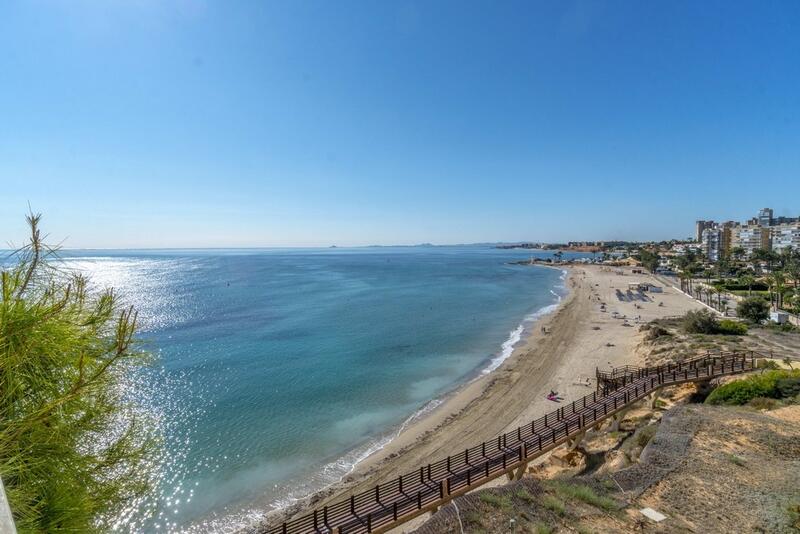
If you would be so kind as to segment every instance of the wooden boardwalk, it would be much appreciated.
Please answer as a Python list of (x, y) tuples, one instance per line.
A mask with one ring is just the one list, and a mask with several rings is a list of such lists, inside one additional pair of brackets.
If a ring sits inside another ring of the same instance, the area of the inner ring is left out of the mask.
[(423, 466), (418, 470), (331, 505), (315, 510), (304, 516), (266, 528), (266, 534), (335, 533), (345, 534), (385, 532), (419, 515), (437, 509), (453, 498), (466, 493), (500, 476), (521, 477), (529, 462), (570, 439), (579, 438), (590, 428), (665, 386), (689, 382), (703, 381), (726, 375), (742, 373), (756, 369), (756, 358), (764, 357), (749, 351), (710, 355), (680, 363), (647, 368), (626, 366), (607, 373), (597, 372), (598, 390), (515, 430), (436, 462)]

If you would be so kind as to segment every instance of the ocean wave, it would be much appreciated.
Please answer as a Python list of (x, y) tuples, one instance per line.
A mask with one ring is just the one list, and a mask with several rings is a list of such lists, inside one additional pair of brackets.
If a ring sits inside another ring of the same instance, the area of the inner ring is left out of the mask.
[[(524, 318), (522, 323), (509, 333), (508, 339), (502, 343), (500, 352), (490, 360), (489, 364), (480, 372), (482, 376), (490, 373), (497, 369), (506, 360), (512, 355), (515, 347), (521, 340), (526, 329), (530, 324), (535, 322), (542, 317), (555, 311), (562, 300), (562, 295), (551, 289), (550, 293), (556, 298), (556, 302), (541, 308)], [(565, 270), (562, 276), (567, 276)]]

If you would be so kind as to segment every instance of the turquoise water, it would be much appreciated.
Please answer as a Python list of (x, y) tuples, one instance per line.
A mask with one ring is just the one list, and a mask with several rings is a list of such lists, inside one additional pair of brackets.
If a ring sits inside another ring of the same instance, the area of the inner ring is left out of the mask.
[(507, 265), (508, 261), (529, 257), (531, 252), (498, 250), (487, 247), (417, 247), (313, 250), (143, 251), (67, 251), (66, 263), (91, 274), (94, 284), (118, 287), (124, 299), (139, 308), (146, 346), (159, 356), (152, 368), (129, 378), (129, 390), (143, 409), (155, 415), (166, 446), (158, 467), (160, 478), (158, 489), (120, 518), (120, 530), (198, 531), (225, 530), (248, 523), (274, 507), (284, 505), (346, 475), (360, 458), (384, 445), (406, 422), (436, 405), (436, 400), (457, 384), (496, 367), (522, 335), (524, 325), (557, 302), (564, 290), (561, 270)]

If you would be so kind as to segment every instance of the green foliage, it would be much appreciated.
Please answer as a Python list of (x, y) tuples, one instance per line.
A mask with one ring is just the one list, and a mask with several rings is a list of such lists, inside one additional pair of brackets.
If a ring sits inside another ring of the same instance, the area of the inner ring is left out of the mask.
[(779, 370), (770, 370), (759, 374), (750, 376), (742, 380), (737, 380), (721, 386), (712, 391), (705, 402), (709, 404), (743, 405), (758, 397), (769, 398), (783, 398), (782, 390), (778, 388), (778, 381), (788, 380), (783, 391), (788, 391), (792, 384), (796, 384), (795, 380), (800, 380), (800, 370), (791, 371)]
[(716, 318), (714, 314), (707, 310), (687, 311), (682, 320), (682, 327), (687, 333), (696, 334), (713, 334), (717, 332), (719, 326)]
[(772, 360), (759, 360), (757, 364), (757, 369), (768, 370), (778, 370), (782, 367), (776, 362)]
[(575, 484), (562, 481), (554, 481), (550, 483), (562, 498), (577, 500), (606, 511), (615, 511), (619, 508), (616, 501), (608, 497), (597, 494), (593, 488), (583, 484)]
[(791, 526), (795, 529), (800, 531), (800, 502), (794, 502), (787, 507), (787, 513)]
[(478, 527), (482, 525), (482, 521), (483, 517), (481, 513), (475, 510), (468, 510), (464, 515), (465, 523), (469, 525), (474, 527)]
[(800, 375), (796, 376), (792, 376), (784, 378), (779, 378), (776, 382), (775, 387), (779, 398), (788, 398), (797, 396), (800, 392)]
[(745, 462), (744, 459), (734, 454), (726, 454), (727, 460), (736, 465), (741, 467), (745, 466)]
[(514, 496), (519, 499), (525, 502), (530, 503), (535, 501), (535, 497), (528, 492), (525, 488), (519, 488), (514, 491)]
[(728, 319), (724, 319), (719, 322), (717, 330), (718, 334), (729, 335), (746, 335), (748, 330), (746, 324), (732, 320)]
[(507, 509), (511, 508), (512, 504), (508, 496), (503, 495), (499, 495), (490, 492), (480, 493), (480, 500), (485, 503), (498, 508)]
[(658, 254), (645, 249), (641, 249), (639, 256), (640, 260), (645, 268), (654, 273), (657, 267), (658, 267), (660, 258)]
[(39, 215), (28, 217), (31, 233), (30, 244), (15, 253), (14, 264), (2, 272), (0, 284), (0, 471), (19, 532), (98, 532), (110, 530), (109, 519), (125, 505), (144, 493), (150, 484), (148, 465), (155, 443), (144, 430), (148, 422), (133, 416), (120, 391), (119, 376), (145, 361), (147, 355), (135, 349), (136, 313), (130, 308), (120, 308), (113, 290), (91, 292), (83, 276), (58, 271), (47, 261), (53, 251), (42, 243), (38, 227)]
[(542, 505), (547, 509), (555, 513), (560, 516), (563, 516), (566, 512), (566, 508), (564, 502), (556, 497), (552, 495), (546, 495), (542, 500)]
[(634, 439), (637, 445), (643, 448), (647, 445), (656, 433), (657, 429), (657, 425), (648, 425), (639, 429), (635, 434)]
[(533, 525), (533, 531), (537, 534), (552, 534), (554, 529), (545, 523), (541, 522), (538, 522)]
[(648, 341), (654, 341), (660, 338), (669, 337), (673, 335), (666, 329), (656, 324), (651, 325), (644, 325), (643, 329), (647, 331), (644, 337)]
[(741, 300), (737, 306), (737, 315), (741, 318), (745, 319), (753, 323), (759, 323), (765, 320), (769, 317), (769, 304), (763, 299), (759, 297), (752, 297)]

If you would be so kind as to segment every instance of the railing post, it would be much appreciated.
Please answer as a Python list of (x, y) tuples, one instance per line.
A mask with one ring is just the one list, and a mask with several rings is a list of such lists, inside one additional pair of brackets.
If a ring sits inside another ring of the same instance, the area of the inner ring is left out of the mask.
[(350, 513), (353, 515), (355, 515), (355, 499), (354, 495), (351, 495), (350, 500)]
[(397, 521), (398, 517), (398, 505), (396, 501), (393, 504), (393, 520), (396, 521)]

